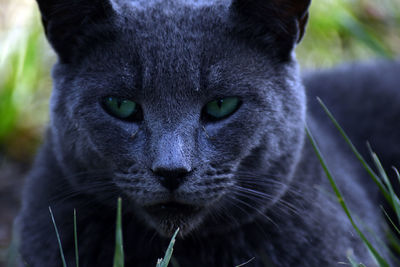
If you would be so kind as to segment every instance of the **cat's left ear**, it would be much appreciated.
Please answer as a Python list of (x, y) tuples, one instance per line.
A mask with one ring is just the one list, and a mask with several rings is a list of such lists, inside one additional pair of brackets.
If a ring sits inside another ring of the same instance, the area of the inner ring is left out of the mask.
[(95, 42), (96, 36), (104, 35), (107, 31), (105, 25), (111, 21), (115, 13), (110, 0), (37, 0), (38, 5), (42, 16), (42, 20), (47, 38), (62, 62), (69, 62), (78, 57), (77, 52), (83, 52), (85, 46), (89, 48)]
[(282, 48), (290, 51), (296, 43), (300, 42), (305, 32), (305, 28), (308, 20), (308, 10), (311, 0), (233, 0), (231, 7), (233, 13), (238, 21), (240, 31), (257, 38), (259, 41), (274, 42), (274, 46), (282, 46)]

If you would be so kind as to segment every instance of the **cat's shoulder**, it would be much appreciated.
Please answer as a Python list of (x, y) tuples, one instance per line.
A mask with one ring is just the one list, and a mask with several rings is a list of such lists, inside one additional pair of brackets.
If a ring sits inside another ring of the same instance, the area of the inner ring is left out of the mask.
[(400, 113), (400, 58), (393, 60), (373, 60), (366, 62), (358, 62), (343, 64), (330, 69), (317, 70), (304, 72), (303, 79), (308, 99), (308, 114), (316, 119), (319, 125), (329, 127), (334, 130), (333, 125), (317, 100), (318, 97), (322, 100), (348, 134), (359, 150), (369, 158), (366, 143), (368, 141), (381, 158), (386, 168), (395, 165), (400, 155), (400, 151), (396, 149), (399, 145), (400, 127), (399, 123)]

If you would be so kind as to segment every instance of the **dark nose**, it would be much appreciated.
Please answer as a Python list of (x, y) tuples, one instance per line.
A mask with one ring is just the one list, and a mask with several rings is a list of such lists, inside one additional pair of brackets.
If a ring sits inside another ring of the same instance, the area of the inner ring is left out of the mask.
[(159, 180), (160, 184), (172, 192), (179, 188), (184, 182), (187, 179), (188, 175), (192, 170), (191, 166), (190, 153), (188, 149), (190, 146), (188, 142), (185, 143), (183, 137), (175, 132), (167, 132), (162, 135), (156, 143), (156, 152), (152, 164), (151, 169)]
[(186, 168), (182, 167), (161, 167), (161, 166), (153, 169), (153, 173), (156, 174), (158, 179), (162, 186), (163, 186), (172, 192), (179, 188), (184, 182), (185, 181), (187, 176), (190, 172), (190, 170)]

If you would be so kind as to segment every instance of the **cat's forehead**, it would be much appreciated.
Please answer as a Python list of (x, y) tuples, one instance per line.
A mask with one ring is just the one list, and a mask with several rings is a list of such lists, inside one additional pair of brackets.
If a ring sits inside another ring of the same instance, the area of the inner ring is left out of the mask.
[[(203, 1), (207, 4), (196, 1), (197, 5), (193, 6), (181, 1), (151, 1), (143, 6), (138, 7), (134, 6), (124, 11), (116, 30), (118, 38), (111, 44), (107, 42), (107, 49), (113, 50), (114, 59), (124, 63), (120, 65), (119, 71), (128, 72), (134, 72), (140, 76), (142, 87), (150, 88), (156, 85), (162, 84), (168, 87), (174, 87), (174, 85), (185, 85), (189, 89), (199, 90), (201, 77), (215, 66), (220, 66), (226, 56), (227, 47), (236, 45), (230, 44), (229, 29), (226, 16), (228, 5), (218, 4), (210, 4), (211, 1)], [(138, 5), (137, 1), (133, 1), (136, 5)], [(109, 57), (105, 61), (110, 62)]]
[[(128, 8), (121, 14), (121, 18), (116, 26), (116, 38), (111, 42), (106, 42), (99, 47), (98, 53), (92, 53), (83, 65), (98, 79), (99, 68), (105, 71), (102, 79), (107, 79), (113, 83), (105, 82), (106, 87), (116, 87), (117, 80), (122, 85), (117, 88), (127, 88), (127, 91), (133, 91), (133, 96), (148, 100), (175, 99), (179, 92), (179, 100), (191, 99), (204, 93), (214, 95), (218, 90), (218, 95), (237, 95), (232, 89), (242, 91), (260, 77), (275, 76), (267, 57), (259, 51), (250, 47), (235, 36), (232, 32), (229, 17), (229, 4), (224, 1), (196, 1), (197, 5), (190, 5), (182, 1), (150, 1), (139, 8), (134, 6)], [(138, 5), (138, 1), (133, 1)]]
[(229, 6), (226, 1), (186, 1), (152, 0), (144, 3), (135, 1), (120, 13), (120, 25), (122, 28), (129, 29), (139, 42), (144, 44), (148, 41), (156, 42), (158, 40), (163, 41), (166, 47), (169, 42), (185, 41), (196, 40), (200, 38), (206, 38), (208, 34), (215, 35), (218, 29), (223, 30), (226, 28), (229, 20)]

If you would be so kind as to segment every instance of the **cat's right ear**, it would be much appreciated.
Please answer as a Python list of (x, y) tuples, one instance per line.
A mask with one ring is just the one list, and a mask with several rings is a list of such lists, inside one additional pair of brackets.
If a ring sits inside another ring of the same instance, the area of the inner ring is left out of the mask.
[(236, 25), (236, 29), (240, 34), (245, 36), (253, 42), (257, 42), (263, 46), (276, 51), (282, 56), (289, 57), (292, 50), (296, 43), (300, 42), (304, 34), (308, 18), (308, 10), (311, 0), (233, 0), (231, 6), (231, 12), (234, 18)]
[(74, 60), (74, 58), (78, 57), (77, 52), (82, 50), (83, 47), (90, 47), (91, 43), (93, 44), (97, 34), (101, 32), (99, 25), (105, 25), (112, 20), (115, 13), (110, 0), (37, 0), (38, 5), (41, 13), (43, 24), (47, 38), (59, 57), (60, 61), (67, 63)]

